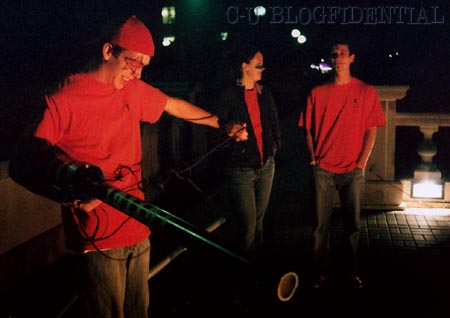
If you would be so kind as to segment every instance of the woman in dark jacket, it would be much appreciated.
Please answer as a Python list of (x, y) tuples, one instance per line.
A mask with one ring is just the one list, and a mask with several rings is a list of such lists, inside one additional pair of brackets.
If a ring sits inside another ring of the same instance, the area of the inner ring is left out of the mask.
[(223, 122), (231, 120), (245, 123), (248, 133), (248, 141), (230, 144), (223, 158), (226, 166), (225, 175), (227, 179), (233, 205), (238, 213), (241, 223), (241, 232), (240, 245), (246, 252), (253, 252), (262, 245), (263, 235), (263, 219), (269, 203), (275, 168), (274, 158), (276, 151), (280, 146), (280, 135), (278, 113), (271, 93), (267, 88), (256, 83), (261, 79), (264, 68), (263, 61), (263, 56), (260, 50), (252, 47), (239, 49), (235, 63), (236, 70), (234, 78), (236, 82), (231, 86), (226, 88), (220, 95), (216, 113)]

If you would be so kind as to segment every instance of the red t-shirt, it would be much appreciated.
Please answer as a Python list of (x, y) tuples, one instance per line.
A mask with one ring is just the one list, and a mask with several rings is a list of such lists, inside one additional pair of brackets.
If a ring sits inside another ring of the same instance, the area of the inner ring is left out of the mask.
[(263, 148), (262, 131), (262, 127), (260, 115), (260, 109), (259, 107), (256, 88), (249, 90), (245, 90), (245, 99), (250, 118), (252, 125), (253, 130), (256, 138), (257, 144), (261, 159), (261, 163), (263, 160)]
[(367, 84), (353, 77), (350, 82), (344, 85), (330, 84), (321, 85), (313, 89), (308, 97), (306, 111), (300, 115), (299, 126), (303, 126), (311, 132), (314, 144), (315, 156), (319, 161), (320, 167), (334, 173), (342, 173), (350, 171), (356, 167), (356, 162), (362, 149), (365, 132), (367, 128), (384, 126), (386, 122), (377, 94), (373, 86)]
[[(139, 80), (131, 80), (122, 90), (117, 90), (111, 85), (99, 82), (87, 74), (78, 74), (70, 77), (65, 86), (52, 96), (47, 97), (47, 107), (43, 118), (34, 135), (48, 140), (52, 145), (56, 145), (75, 160), (95, 165), (101, 168), (109, 185), (128, 193), (140, 199), (144, 198), (143, 192), (136, 186), (141, 179), (141, 148), (140, 121), (154, 123), (159, 119), (165, 108), (168, 97), (157, 89)], [(104, 203), (89, 213), (67, 208), (63, 208), (63, 220), (65, 227), (66, 242), (69, 248), (76, 250), (94, 250), (93, 241), (99, 249), (116, 248), (139, 243), (151, 234), (147, 226)]]

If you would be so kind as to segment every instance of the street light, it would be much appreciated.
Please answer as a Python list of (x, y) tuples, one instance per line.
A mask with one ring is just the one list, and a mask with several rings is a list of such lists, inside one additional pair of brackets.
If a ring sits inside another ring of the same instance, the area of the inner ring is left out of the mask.
[(294, 38), (296, 38), (298, 43), (300, 44), (304, 44), (307, 40), (307, 38), (303, 35), (302, 35), (300, 30), (298, 29), (292, 29), (291, 32), (291, 36)]
[(255, 16), (265, 16), (266, 12), (266, 8), (263, 6), (257, 6), (254, 8), (254, 12)]
[(298, 43), (303, 44), (307, 41), (307, 39), (304, 35), (300, 35), (297, 39)]

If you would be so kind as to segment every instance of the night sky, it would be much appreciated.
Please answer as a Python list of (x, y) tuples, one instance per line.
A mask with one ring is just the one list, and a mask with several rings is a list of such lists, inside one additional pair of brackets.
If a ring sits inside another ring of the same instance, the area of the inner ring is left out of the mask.
[[(400, 111), (437, 112), (450, 112), (450, 14), (448, 1), (294, 1), (218, 1), (196, 0), (174, 1), (129, 1), (48, 0), (30, 1), (8, 0), (1, 3), (0, 18), (2, 48), (0, 52), (1, 62), (1, 88), (2, 98), (0, 106), (0, 159), (7, 159), (18, 134), (33, 125), (29, 123), (40, 110), (40, 92), (51, 83), (82, 66), (88, 56), (84, 48), (96, 36), (99, 25), (109, 18), (125, 17), (135, 14), (151, 29), (156, 45), (156, 55), (142, 77), (149, 82), (180, 81), (214, 82), (218, 78), (229, 50), (242, 42), (253, 42), (262, 48), (267, 66), (263, 81), (273, 87), (276, 96), (279, 90), (280, 107), (290, 110), (298, 105), (287, 106), (286, 87), (297, 86), (299, 91), (306, 92), (324, 77), (308, 66), (326, 55), (326, 40), (333, 35), (348, 34), (356, 45), (356, 60), (353, 70), (356, 76), (374, 85), (407, 85), (411, 87), (406, 98), (398, 104)], [(176, 25), (168, 26), (161, 23), (160, 7), (172, 3), (177, 7)], [(298, 28), (309, 40), (302, 46), (289, 35), (292, 28)], [(257, 20), (251, 9), (262, 4), (267, 8), (266, 15)], [(176, 41), (168, 48), (161, 46), (162, 36), (176, 34)], [(228, 31), (228, 41), (221, 41), (219, 33)], [(392, 14), (390, 21), (380, 15), (390, 10)]]

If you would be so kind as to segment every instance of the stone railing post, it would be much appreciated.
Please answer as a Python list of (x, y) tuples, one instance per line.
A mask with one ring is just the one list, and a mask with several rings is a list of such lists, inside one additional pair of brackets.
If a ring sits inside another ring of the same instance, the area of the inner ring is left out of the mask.
[[(433, 162), (433, 157), (437, 154), (438, 150), (433, 141), (433, 134), (438, 132), (439, 127), (450, 127), (450, 114), (442, 113), (398, 113), (396, 122), (397, 126), (410, 126), (419, 127), (424, 137), (423, 142), (418, 146), (417, 151), (421, 158), (421, 162), (416, 167), (414, 171), (414, 179), (406, 179), (402, 180), (403, 190), (403, 201), (407, 207), (448, 207), (450, 204), (450, 183), (443, 180), (440, 171)], [(412, 182), (428, 181), (426, 180), (432, 180), (439, 183), (442, 182), (444, 188), (443, 193), (443, 198), (422, 198), (418, 200), (412, 196)]]
[[(416, 169), (417, 172), (439, 172), (436, 166), (433, 162), (433, 157), (437, 154), (437, 149), (432, 139), (434, 133), (438, 131), (439, 126), (435, 125), (421, 125), (420, 130), (425, 138), (418, 148), (417, 151), (421, 158), (421, 162), (419, 164)], [(421, 178), (415, 174), (415, 178)], [(440, 179), (440, 171), (438, 176)]]

